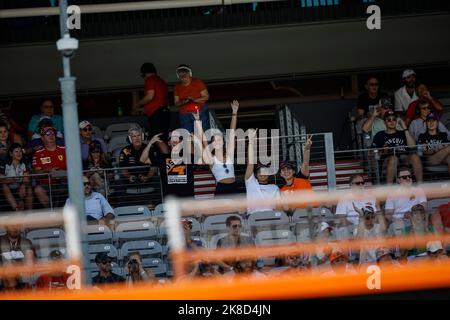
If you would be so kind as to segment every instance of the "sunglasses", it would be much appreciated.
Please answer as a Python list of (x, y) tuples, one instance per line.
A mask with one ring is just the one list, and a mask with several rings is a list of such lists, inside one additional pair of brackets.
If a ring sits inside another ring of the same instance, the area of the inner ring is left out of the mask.
[(43, 105), (43, 108), (52, 108), (55, 106), (51, 105)]
[(366, 217), (365, 215), (365, 220), (374, 220), (375, 218), (375, 216), (373, 215), (367, 215)]
[(363, 181), (360, 181), (356, 182), (352, 182), (352, 185), (361, 185), (359, 186), (365, 185), (365, 182)]
[(106, 265), (104, 264), (108, 264), (112, 262), (112, 260), (104, 260), (100, 261), (100, 263)]
[(43, 134), (46, 136), (54, 136), (55, 134), (55, 132), (53, 131), (47, 131)]
[(236, 228), (240, 228), (243, 226), (240, 224), (234, 224), (236, 225), (231, 225), (231, 228), (236, 229)]
[(90, 182), (84, 182), (83, 185), (86, 186), (90, 186)]
[(369, 86), (378, 86), (379, 85), (378, 81), (377, 83), (369, 83)]
[(388, 117), (390, 118), (386, 118), (386, 121), (390, 122), (395, 121), (398, 119), (394, 117)]
[(88, 127), (81, 129), (86, 132), (92, 132), (93, 131), (92, 127)]
[(412, 175), (405, 175), (403, 176), (399, 176), (399, 179), (402, 179), (407, 180), (412, 179)]

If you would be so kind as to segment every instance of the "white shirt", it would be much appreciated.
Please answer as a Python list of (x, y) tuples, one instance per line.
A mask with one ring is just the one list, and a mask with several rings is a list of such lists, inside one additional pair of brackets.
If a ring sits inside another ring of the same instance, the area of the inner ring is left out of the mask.
[[(225, 165), (227, 167), (224, 167), (224, 163), (220, 161), (214, 156), (213, 160), (213, 164), (211, 168), (211, 171), (215, 178), (217, 182), (229, 178), (235, 178), (234, 165), (232, 161), (231, 162), (229, 158), (227, 158)], [(228, 173), (226, 172), (227, 170), (228, 168)]]
[[(279, 187), (273, 184), (261, 185), (253, 174), (252, 176), (245, 181), (247, 198), (249, 200), (257, 200), (276, 199), (280, 199), (280, 192)], [(272, 207), (248, 207), (247, 213), (250, 214), (259, 211), (270, 211), (276, 209), (273, 205)]]
[(406, 90), (406, 86), (403, 86), (396, 91), (394, 95), (395, 103), (395, 111), (404, 111), (406, 112), (410, 103), (418, 99), (418, 98), (415, 92), (414, 92), (412, 97), (410, 96)]
[[(13, 164), (14, 163), (10, 163), (5, 165), (5, 169), (4, 174), (7, 177), (23, 177), (24, 175), (27, 171), (26, 165), (23, 163), (19, 163), (16, 168)], [(18, 179), (13, 183), (9, 184), (9, 188), (13, 189), (17, 189), (18, 188), (20, 183), (22, 183), (22, 179)]]
[[(360, 264), (367, 263), (371, 262), (376, 263), (376, 249), (378, 248), (369, 248), (365, 247), (365, 248), (360, 250), (360, 259), (359, 257)], [(373, 228), (369, 230), (365, 228), (364, 229), (363, 239), (365, 239), (384, 236), (383, 235), (383, 233), (380, 228), (380, 224), (375, 223), (377, 224), (374, 224)], [(357, 231), (357, 228), (354, 232), (355, 238), (356, 238), (358, 229)]]
[(360, 209), (366, 206), (370, 206), (376, 210), (376, 200), (374, 199), (362, 199), (364, 200), (348, 201), (342, 201), (338, 203), (336, 210), (336, 215), (345, 215), (347, 219), (348, 220), (354, 225), (358, 225), (359, 219), (359, 214), (355, 211), (353, 207), (353, 202), (357, 208)]
[(426, 203), (427, 199), (425, 194), (422, 189), (416, 187), (412, 187), (414, 195), (410, 197), (405, 196), (395, 197), (397, 198), (389, 197), (386, 199), (385, 210), (394, 210), (394, 215), (392, 216), (396, 219), (403, 219), (405, 212), (410, 212), (412, 207), (417, 204)]
[[(85, 198), (85, 215), (88, 215), (98, 220), (102, 219), (106, 214), (111, 213), (115, 215), (113, 208), (110, 205), (103, 195), (97, 192), (92, 192), (91, 195)], [(66, 205), (70, 204), (70, 199), (66, 199)]]

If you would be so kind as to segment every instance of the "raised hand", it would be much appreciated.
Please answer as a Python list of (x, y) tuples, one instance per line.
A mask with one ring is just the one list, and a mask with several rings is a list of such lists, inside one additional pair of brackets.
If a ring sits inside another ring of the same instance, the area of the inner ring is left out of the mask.
[(306, 138), (306, 141), (304, 145), (305, 150), (309, 150), (311, 148), (312, 142), (312, 134), (308, 134)]
[(248, 135), (249, 141), (253, 141), (256, 137), (257, 131), (259, 129), (255, 129), (251, 128), (252, 129), (248, 129)]
[(363, 210), (356, 207), (354, 203), (355, 202), (352, 202), (354, 210), (358, 213), (360, 218), (362, 218), (364, 213), (363, 214)]
[(151, 138), (151, 139), (149, 143), (151, 145), (152, 145), (157, 142), (160, 143), (162, 143), (162, 139), (161, 141), (160, 136), (164, 133), (160, 133), (155, 135)]
[(198, 109), (198, 107), (196, 107), (196, 112), (193, 113), (193, 116), (195, 121), (199, 121), (200, 119), (200, 113)]
[(239, 102), (237, 100), (233, 100), (231, 104), (233, 114), (236, 114), (238, 112), (239, 106)]

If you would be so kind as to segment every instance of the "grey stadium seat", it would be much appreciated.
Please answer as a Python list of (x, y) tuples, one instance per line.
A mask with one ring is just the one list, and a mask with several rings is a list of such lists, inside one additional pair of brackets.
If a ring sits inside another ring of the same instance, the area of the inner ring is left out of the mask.
[(114, 209), (115, 213), (115, 220), (120, 222), (123, 221), (136, 221), (150, 219), (151, 215), (150, 211), (147, 206), (141, 205), (143, 206), (126, 206), (118, 207)]
[(234, 216), (239, 218), (240, 219), (243, 226), (244, 228), (244, 219), (238, 215), (236, 214), (219, 214), (221, 215), (216, 215), (208, 216), (203, 223), (203, 229), (205, 233), (210, 233), (212, 234), (225, 231), (227, 230), (226, 224), (226, 219), (231, 216)]
[(26, 238), (30, 240), (36, 248), (51, 247), (55, 247), (59, 246), (64, 247), (65, 245), (65, 234), (63, 230), (58, 228), (50, 228), (46, 229), (38, 229), (29, 231), (26, 235)]
[(294, 243), (296, 242), (296, 238), (294, 234), (289, 230), (282, 230), (278, 229), (280, 230), (269, 230), (261, 231), (256, 234), (255, 240), (255, 244), (259, 246), (266, 245), (283, 244), (290, 243)]
[(120, 250), (120, 261), (127, 257), (129, 253), (135, 251), (139, 252), (142, 258), (150, 257), (155, 256), (161, 259), (162, 252), (162, 248), (159, 242), (151, 240), (145, 240), (141, 241), (133, 241), (125, 242), (122, 246)]
[(137, 127), (141, 128), (140, 124), (134, 123), (115, 123), (117, 124), (112, 124), (108, 126), (105, 130), (105, 133), (104, 138), (107, 140), (111, 139), (115, 136), (119, 135), (128, 134), (128, 130), (132, 127)]
[(97, 253), (104, 252), (108, 254), (112, 259), (117, 259), (118, 255), (118, 251), (116, 247), (114, 245), (110, 244), (95, 244), (93, 245), (89, 245), (88, 249), (89, 251), (90, 260), (95, 262), (95, 257)]
[(157, 230), (153, 223), (148, 221), (132, 221), (130, 222), (124, 222), (117, 226), (116, 231), (114, 235), (114, 240), (120, 243), (127, 241), (134, 240), (144, 240), (156, 239), (157, 235)]
[(89, 243), (107, 243), (112, 242), (113, 237), (113, 233), (109, 228), (108, 226), (104, 225), (87, 225), (87, 239)]

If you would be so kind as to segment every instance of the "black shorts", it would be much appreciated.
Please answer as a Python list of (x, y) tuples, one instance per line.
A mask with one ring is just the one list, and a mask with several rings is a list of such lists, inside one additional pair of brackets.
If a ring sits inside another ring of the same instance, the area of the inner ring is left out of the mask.
[(218, 182), (216, 186), (215, 193), (215, 195), (217, 195), (234, 194), (239, 193), (237, 183), (235, 182), (228, 184)]
[(148, 119), (149, 127), (150, 127), (149, 132), (149, 140), (156, 134), (163, 133), (161, 137), (161, 141), (168, 141), (168, 134), (170, 130), (170, 111), (168, 107), (164, 106), (156, 110)]

